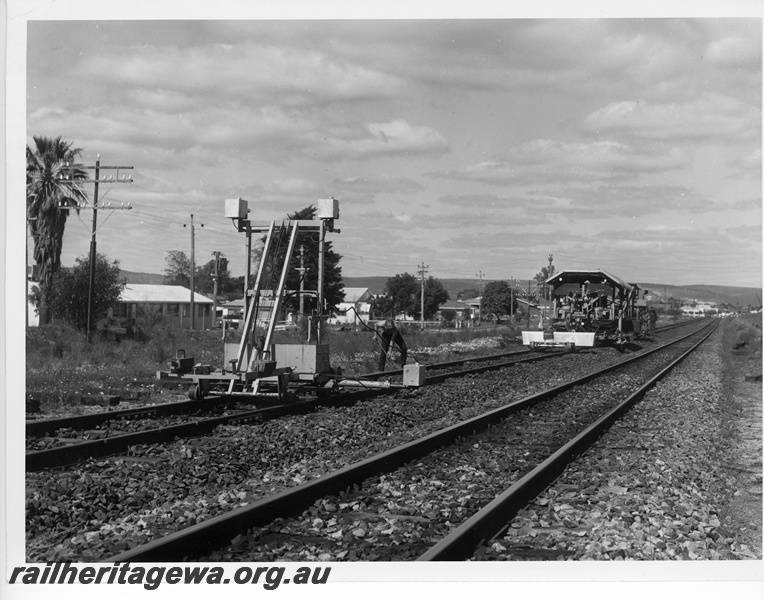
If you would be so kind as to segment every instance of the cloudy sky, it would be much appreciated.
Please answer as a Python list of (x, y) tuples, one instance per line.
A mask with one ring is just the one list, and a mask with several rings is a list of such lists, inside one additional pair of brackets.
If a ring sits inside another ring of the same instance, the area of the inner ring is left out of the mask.
[[(325, 20), (37, 20), (29, 20), (26, 65), (26, 144), (35, 136), (61, 136), (83, 149), (82, 162), (134, 166), (132, 184), (100, 187), (103, 202), (132, 202), (133, 211), (99, 211), (98, 248), (127, 270), (162, 273), (168, 250), (190, 251), (189, 215), (195, 215), (197, 263), (208, 262), (216, 249), (228, 256), (233, 275), (243, 275), (244, 239), (223, 216), (225, 198), (247, 198), (255, 220), (279, 219), (328, 195), (340, 200), (340, 235), (330, 235), (346, 276), (413, 274), (421, 262), (429, 266), (428, 274), (440, 278), (529, 279), (544, 266), (550, 253), (558, 269), (603, 268), (634, 282), (761, 286), (761, 155), (762, 27), (760, 18), (625, 18)], [(67, 266), (88, 252), (91, 212), (85, 211), (67, 224), (62, 261)]]

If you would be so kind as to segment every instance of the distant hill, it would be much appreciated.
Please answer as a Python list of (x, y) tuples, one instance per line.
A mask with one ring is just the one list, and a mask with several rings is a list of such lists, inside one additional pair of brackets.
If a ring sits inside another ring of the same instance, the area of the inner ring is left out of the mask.
[(650, 283), (639, 284), (639, 286), (650, 291), (652, 297), (658, 300), (662, 300), (668, 297), (689, 300), (693, 299), (715, 304), (722, 303), (744, 306), (761, 306), (762, 289), (757, 288), (730, 286), (706, 285), (701, 284), (685, 286), (678, 286)]
[[(372, 294), (383, 294), (385, 286), (389, 276), (374, 276), (372, 277), (343, 277), (343, 281), (346, 287), (350, 287), (369, 288)], [(478, 290), (478, 284), (476, 279), (439, 279), (448, 293), (451, 299), (456, 299), (458, 293), (466, 289), (471, 289)], [(484, 284), (488, 282), (484, 280)]]
[[(714, 304), (722, 303), (745, 306), (751, 305), (756, 306), (761, 305), (762, 290), (757, 288), (710, 285), (701, 285), (677, 286), (665, 284), (649, 283), (638, 283), (640, 288), (649, 290), (653, 299), (659, 301), (672, 297), (685, 300), (697, 300)], [(384, 289), (388, 276), (375, 276), (373, 277), (343, 277), (345, 287), (354, 287), (369, 288), (374, 295), (384, 293)], [(448, 292), (451, 299), (456, 299), (459, 292), (468, 289), (478, 289), (477, 279), (439, 279)], [(489, 280), (484, 280), (483, 285), (488, 284)]]
[[(640, 288), (649, 290), (654, 300), (659, 301), (669, 297), (687, 300), (697, 300), (714, 304), (721, 303), (745, 306), (761, 306), (762, 290), (758, 288), (710, 285), (699, 285), (678, 286), (654, 283), (639, 283)], [(343, 277), (345, 287), (369, 288), (373, 294), (382, 294), (389, 276), (371, 276), (369, 277)], [(448, 292), (451, 299), (456, 299), (459, 292), (468, 289), (478, 289), (477, 279), (439, 279)], [(121, 271), (121, 275), (130, 283), (143, 284), (164, 284), (164, 274), (157, 274), (127, 271)], [(484, 285), (490, 281), (484, 280)]]
[(157, 274), (138, 272), (120, 270), (120, 277), (126, 279), (128, 283), (139, 284), (164, 284), (165, 275), (161, 274)]

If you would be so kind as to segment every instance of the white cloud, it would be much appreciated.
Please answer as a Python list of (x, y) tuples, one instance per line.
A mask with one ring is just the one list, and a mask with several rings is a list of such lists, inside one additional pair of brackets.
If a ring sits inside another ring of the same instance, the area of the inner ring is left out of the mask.
[(689, 157), (677, 148), (640, 148), (614, 141), (572, 142), (544, 139), (537, 139), (507, 151), (505, 159), (484, 161), (452, 170), (436, 172), (430, 175), (443, 178), (479, 182), (492, 185), (525, 184), (540, 184), (563, 181), (588, 182), (631, 178), (647, 173), (661, 173), (682, 168), (689, 164)]
[(761, 116), (760, 110), (735, 98), (718, 93), (708, 93), (693, 101), (678, 103), (652, 103), (641, 100), (634, 100), (614, 102), (586, 116), (583, 123), (586, 130), (603, 134), (619, 134), (631, 137), (661, 140), (672, 142), (691, 139), (717, 140), (721, 138), (738, 140), (760, 138)]
[(715, 40), (709, 44), (705, 54), (705, 59), (716, 65), (727, 68), (736, 68), (756, 66), (760, 67), (761, 63), (761, 39), (756, 36), (751, 36), (747, 38), (740, 36), (730, 36), (719, 40)]
[(313, 136), (314, 144), (319, 156), (326, 159), (347, 158), (367, 159), (381, 156), (440, 155), (448, 150), (448, 143), (444, 136), (435, 129), (425, 126), (414, 126), (401, 119), (384, 123), (371, 123), (365, 126), (365, 133), (358, 133), (349, 138), (335, 137), (321, 143)]
[(236, 44), (203, 44), (185, 49), (145, 45), (118, 52), (103, 52), (86, 58), (74, 68), (77, 75), (91, 81), (98, 81), (121, 90), (127, 87), (145, 91), (134, 96), (154, 104), (156, 99), (191, 96), (234, 97), (245, 103), (259, 102), (306, 106), (342, 101), (358, 101), (390, 96), (400, 88), (401, 82), (396, 76), (368, 69), (319, 52), (286, 46), (264, 45), (247, 42)]

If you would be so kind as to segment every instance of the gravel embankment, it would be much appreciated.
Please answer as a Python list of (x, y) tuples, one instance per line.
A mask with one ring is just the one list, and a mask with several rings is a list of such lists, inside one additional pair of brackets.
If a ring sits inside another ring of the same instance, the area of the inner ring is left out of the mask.
[(577, 386), (555, 397), (513, 414), (489, 429), (442, 448), (380, 477), (373, 477), (360, 484), (349, 494), (326, 498), (294, 518), (277, 520), (264, 528), (256, 528), (238, 538), (234, 544), (209, 556), (209, 561), (230, 560), (255, 561), (291, 560), (412, 560), (514, 483), (563, 444), (637, 389), (690, 346), (685, 342), (581, 386)]
[(738, 462), (729, 438), (720, 434), (725, 416), (725, 397), (722, 391), (720, 336), (718, 332), (694, 355), (690, 357), (652, 391), (601, 439), (598, 444), (572, 464), (554, 484), (514, 520), (504, 536), (476, 553), (476, 560), (630, 560), (761, 559), (761, 537), (756, 547), (736, 540), (741, 524), (725, 509), (731, 497), (740, 493), (733, 470)]

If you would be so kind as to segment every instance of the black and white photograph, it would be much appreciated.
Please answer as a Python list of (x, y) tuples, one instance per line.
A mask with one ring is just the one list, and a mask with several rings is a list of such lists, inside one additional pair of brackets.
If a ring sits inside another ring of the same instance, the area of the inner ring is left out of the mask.
[(764, 589), (762, 550), (762, 6), (759, 2), (689, 3), (540, 2), (520, 8), (497, 2), (407, 3), (125, 2), (9, 0), (6, 7), (4, 283), (3, 597), (206, 596), (373, 597), (468, 594), (537, 594), (594, 598), (653, 595), (758, 597)]

